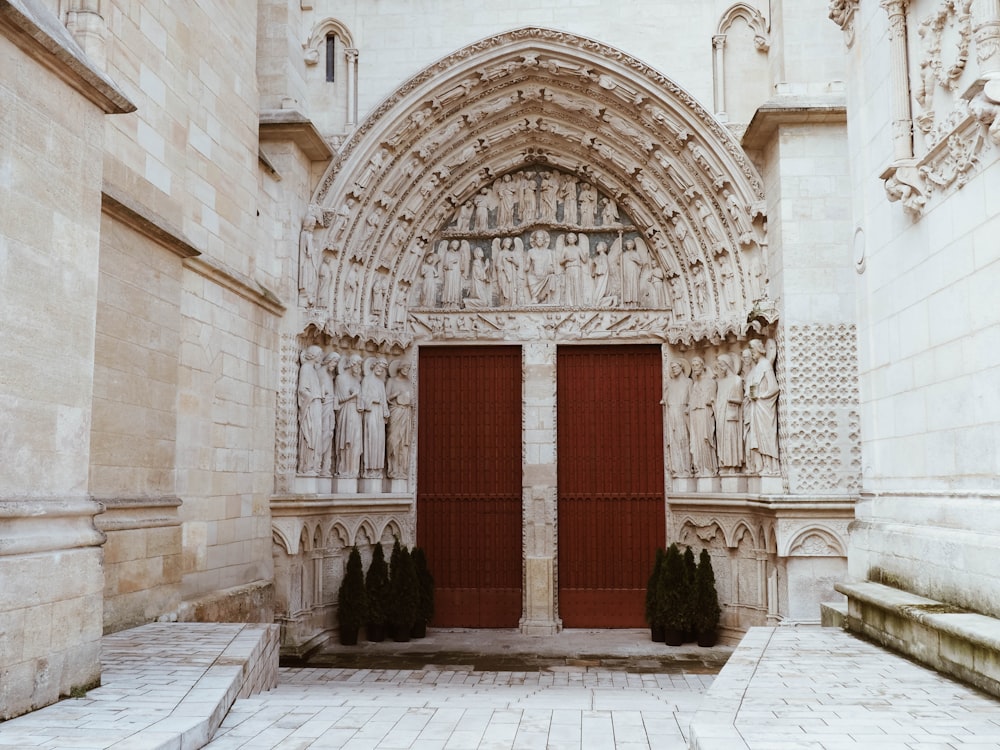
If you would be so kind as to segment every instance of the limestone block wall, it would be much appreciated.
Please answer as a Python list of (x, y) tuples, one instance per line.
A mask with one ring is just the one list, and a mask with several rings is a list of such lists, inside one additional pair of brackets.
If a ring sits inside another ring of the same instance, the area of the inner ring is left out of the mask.
[[(1000, 498), (997, 477), (1000, 472), (1000, 354), (997, 346), (1000, 316), (994, 293), (1000, 278), (1000, 217), (995, 208), (1000, 180), (1000, 143), (995, 125), (1000, 106), (994, 84), (1000, 68), (996, 51), (998, 10), (995, 3), (973, 3), (972, 13), (960, 20), (946, 4), (922, 0), (911, 4), (860, 5), (852, 20), (853, 43), (849, 50), (849, 125), (859, 298), (859, 325), (864, 481), (850, 556), (850, 576), (887, 583), (936, 600), (999, 616), (1000, 580), (991, 552), (1000, 544)], [(955, 57), (963, 44), (969, 53), (963, 62)], [(932, 45), (938, 34), (946, 34), (938, 50)]]
[[(122, 605), (121, 624), (138, 616), (254, 620), (270, 618), (271, 583), (269, 493), (273, 488), (273, 386), (277, 322), (283, 308), (275, 292), (285, 271), (266, 240), (274, 196), (261, 191), (262, 182), (273, 179), (259, 160), (256, 68), (257, 14), (225, 3), (107, 2), (100, 8), (107, 30), (107, 69), (137, 101), (139, 111), (108, 129), (105, 195), (118, 197), (147, 222), (138, 241), (112, 224), (106, 233), (108, 296), (99, 322), (109, 346), (101, 353), (98, 390), (111, 394), (99, 408), (102, 452), (91, 470), (95, 493), (134, 499), (131, 511), (117, 508), (115, 555), (122, 554), (110, 570), (108, 596)], [(174, 497), (181, 501), (169, 523), (152, 529), (144, 523), (141, 498)], [(135, 590), (127, 607), (113, 581), (130, 588), (139, 585), (133, 570), (145, 571), (148, 598), (140, 607)]]
[[(358, 53), (358, 107), (362, 119), (402, 82), (427, 65), (477, 40), (521, 26), (538, 26), (573, 32), (620, 48), (670, 76), (701, 102), (712, 102), (712, 40), (721, 16), (733, 3), (691, 3), (678, 0), (642, 4), (641, 10), (630, 4), (602, 3), (599, 7), (586, 0), (563, 0), (557, 3), (517, 0), (499, 5), (482, 0), (471, 2), (451, 0), (417, 8), (408, 4), (337, 3), (330, 0), (314, 0), (310, 9), (302, 12), (300, 36), (304, 42), (328, 19), (336, 19), (349, 34)], [(310, 94), (323, 90), (324, 65), (322, 61), (305, 72)], [(319, 108), (309, 111), (323, 134), (342, 134), (342, 122), (328, 122)], [(663, 44), (664, 35), (677, 26), (678, 17), (684, 17), (685, 33), (671, 36), (671, 44)], [(768, 3), (752, 3), (766, 13)], [(664, 31), (648, 33), (649, 28)], [(328, 87), (341, 86), (340, 81)]]
[(77, 688), (94, 684), (99, 677), (102, 622), (101, 534), (93, 524), (100, 506), (87, 495), (99, 263), (99, 233), (104, 114), (127, 111), (132, 107), (124, 95), (91, 64), (47, 8), (38, 3), (17, 3), (17, 8), (0, 7), (0, 162), (0, 314), (0, 343), (5, 353), (0, 362), (0, 407), (2, 467), (0, 474), (0, 714), (2, 720), (47, 704)]

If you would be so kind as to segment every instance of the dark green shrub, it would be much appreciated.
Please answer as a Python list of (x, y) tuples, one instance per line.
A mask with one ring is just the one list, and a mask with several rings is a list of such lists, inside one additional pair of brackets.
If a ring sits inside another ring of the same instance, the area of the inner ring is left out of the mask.
[(357, 643), (357, 633), (360, 628), (367, 620), (367, 597), (362, 563), (359, 551), (356, 546), (351, 549), (347, 563), (344, 577), (339, 587), (337, 617), (342, 643), (349, 645), (353, 633), (353, 642)]
[(389, 603), (389, 569), (384, 557), (384, 551), (380, 543), (375, 543), (373, 547), (373, 555), (365, 579), (365, 586), (368, 604), (368, 612), (367, 623), (376, 626), (385, 626), (387, 622)]
[(396, 537), (390, 558), (389, 603), (387, 614), (387, 622), (392, 627), (393, 637), (397, 640), (409, 640), (410, 632), (416, 620), (420, 599), (419, 584), (409, 550)]
[(426, 625), (432, 620), (434, 612), (434, 580), (429, 568), (424, 550), (419, 547), (414, 547), (411, 554), (419, 585), (420, 597), (417, 619)]
[(699, 642), (716, 633), (721, 616), (721, 608), (719, 604), (717, 591), (711, 557), (707, 549), (702, 549), (698, 562), (694, 601), (694, 621), (693, 625), (699, 638)]
[(662, 627), (662, 592), (660, 586), (660, 580), (662, 576), (665, 556), (665, 552), (663, 548), (656, 549), (654, 565), (647, 584), (645, 603), (645, 618), (650, 627)]
[(660, 586), (663, 606), (663, 624), (666, 630), (684, 632), (689, 626), (689, 588), (687, 584), (687, 573), (683, 557), (675, 542), (668, 547), (665, 555)]

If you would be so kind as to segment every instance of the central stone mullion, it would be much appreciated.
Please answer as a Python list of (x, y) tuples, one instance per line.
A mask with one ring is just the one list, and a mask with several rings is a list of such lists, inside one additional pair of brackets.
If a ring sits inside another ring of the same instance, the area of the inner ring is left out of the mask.
[(535, 342), (524, 345), (522, 350), (523, 382), (523, 478), (522, 487), (523, 509), (524, 599), (524, 609), (520, 625), (521, 633), (532, 635), (548, 635), (558, 632), (562, 626), (557, 614), (556, 598), (557, 512), (556, 414), (557, 350), (555, 342)]

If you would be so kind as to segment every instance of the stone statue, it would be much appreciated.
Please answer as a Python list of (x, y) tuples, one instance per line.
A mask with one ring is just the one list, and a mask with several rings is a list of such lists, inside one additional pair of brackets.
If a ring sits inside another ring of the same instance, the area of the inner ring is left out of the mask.
[(753, 239), (753, 229), (746, 211), (734, 194), (728, 190), (724, 194), (726, 209), (736, 228), (740, 245), (748, 245), (752, 243)]
[(743, 393), (743, 382), (738, 373), (739, 367), (737, 357), (731, 354), (720, 354), (715, 363), (717, 385), (714, 409), (718, 463), (721, 470), (735, 471), (743, 466), (743, 424), (742, 415)]
[(465, 270), (469, 264), (468, 259), (470, 255), (469, 244), (465, 239), (461, 241), (453, 239), (449, 242), (443, 243), (444, 247), (441, 251), (442, 261), (442, 287), (441, 302), (446, 307), (458, 307), (462, 300), (463, 278), (466, 274)]
[(506, 174), (494, 183), (494, 191), (496, 196), (497, 208), (496, 222), (498, 227), (504, 229), (512, 227), (514, 222), (514, 208), (516, 201), (517, 188), (510, 174)]
[(465, 201), (459, 209), (457, 215), (457, 228), (462, 231), (469, 231), (471, 228), (474, 209), (474, 204), (470, 201)]
[(724, 238), (722, 236), (715, 223), (715, 219), (711, 210), (703, 200), (699, 199), (695, 201), (695, 208), (701, 221), (702, 227), (711, 247), (715, 250), (725, 246)]
[(364, 375), (361, 384), (359, 407), (362, 413), (363, 423), (363, 451), (364, 477), (383, 477), (386, 460), (386, 427), (390, 415), (384, 380), (387, 370), (387, 361), (378, 357), (369, 357), (364, 362)]
[(677, 238), (680, 243), (689, 266), (699, 262), (700, 258), (699, 248), (697, 243), (691, 234), (685, 222), (675, 215), (671, 220), (674, 227)]
[(541, 182), (539, 186), (539, 197), (538, 220), (546, 222), (556, 222), (557, 196), (559, 185), (559, 176), (548, 171), (541, 174)]
[(672, 312), (674, 320), (681, 320), (687, 318), (689, 314), (689, 307), (685, 288), (682, 279), (678, 276), (674, 276), (669, 279)]
[(698, 476), (711, 476), (717, 474), (717, 456), (714, 411), (714, 404), (717, 393), (717, 384), (705, 367), (702, 357), (694, 357), (691, 361), (691, 370), (692, 382), (689, 401), (689, 426), (692, 460), (694, 471)]
[(578, 224), (577, 182), (576, 178), (571, 175), (563, 175), (557, 190), (557, 202), (563, 206), (562, 222), (566, 224)]
[(358, 296), (361, 272), (358, 264), (353, 261), (350, 265), (345, 281), (344, 306), (345, 315), (349, 315), (357, 309)]
[(779, 393), (778, 384), (773, 368), (773, 342), (769, 341), (767, 346), (758, 339), (750, 340), (750, 351), (754, 361), (753, 366), (745, 382), (745, 397), (747, 401), (747, 412), (744, 417), (746, 430), (745, 445), (747, 468), (750, 473), (764, 475), (779, 475), (777, 403)]
[(335, 381), (334, 394), (338, 404), (336, 424), (337, 476), (350, 478), (357, 477), (360, 472), (362, 445), (362, 430), (361, 395), (362, 358), (355, 354), (348, 357), (342, 357), (339, 363), (337, 377)]
[(337, 352), (330, 352), (322, 359), (322, 365), (318, 370), (321, 385), (322, 403), (322, 419), (320, 467), (319, 472), (320, 476), (328, 477), (332, 475), (333, 467), (333, 443), (335, 431), (337, 404), (334, 388), (334, 383), (338, 364), (341, 358)]
[(485, 258), (484, 250), (478, 246), (472, 250), (473, 256), (469, 272), (469, 295), (465, 300), (465, 307), (470, 308), (479, 308), (492, 306), (492, 294), (489, 281), (490, 277), (489, 261)]
[(631, 238), (625, 241), (621, 257), (622, 271), (622, 302), (624, 306), (638, 307), (640, 299), (640, 281), (644, 264), (644, 259), (639, 251), (635, 240)]
[(557, 261), (562, 269), (563, 283), (562, 304), (574, 306), (580, 306), (587, 302), (587, 290), (585, 286), (584, 268), (588, 268), (590, 259), (589, 241), (586, 235), (570, 232), (557, 238), (556, 250)]
[(526, 280), (529, 294), (532, 300), (539, 304), (552, 304), (557, 303), (558, 283), (553, 253), (550, 247), (550, 238), (548, 232), (544, 230), (535, 230), (530, 237), (530, 245), (527, 256)]
[(495, 238), (492, 243), (494, 272), (497, 283), (499, 302), (501, 306), (516, 306), (521, 303), (521, 274), (524, 256), (523, 242), (519, 237), (511, 238)]
[(307, 307), (313, 307), (316, 303), (319, 280), (320, 252), (317, 248), (314, 239), (314, 231), (318, 222), (314, 211), (310, 208), (303, 220), (299, 240), (299, 292), (305, 299)]
[(428, 253), (423, 262), (420, 271), (420, 278), (418, 290), (419, 305), (426, 307), (432, 307), (436, 304), (437, 290), (439, 256), (433, 252)]
[(580, 225), (584, 227), (592, 227), (596, 225), (598, 195), (594, 187), (589, 183), (585, 182), (580, 185), (579, 200)]
[(332, 260), (332, 256), (328, 253), (324, 253), (323, 261), (320, 265), (318, 272), (318, 281), (315, 305), (321, 308), (328, 308), (330, 301), (330, 292), (333, 273)]
[(600, 240), (595, 247), (595, 254), (591, 263), (591, 274), (593, 291), (592, 295), (594, 304), (598, 306), (607, 306), (614, 303), (608, 295), (610, 266), (608, 256), (608, 247), (606, 242)]
[(620, 214), (616, 201), (610, 197), (606, 197), (600, 201), (601, 209), (601, 225), (605, 226), (610, 225), (614, 225), (620, 223)]
[(301, 352), (297, 393), (299, 436), (298, 473), (302, 475), (317, 475), (320, 467), (323, 411), (322, 406), (322, 385), (317, 367), (323, 354), (322, 348), (316, 345), (311, 345)]
[(489, 212), (494, 203), (494, 198), (491, 189), (487, 187), (482, 187), (477, 195), (473, 197), (472, 201), (474, 208), (472, 227), (475, 230), (486, 230), (489, 226)]
[(524, 171), (520, 173), (518, 184), (518, 212), (519, 223), (525, 223), (534, 221), (537, 215), (537, 185), (535, 181), (536, 172)]
[(706, 315), (709, 311), (709, 304), (707, 285), (708, 281), (704, 265), (699, 263), (694, 266), (692, 273), (692, 284), (694, 295), (696, 315)]
[(684, 359), (672, 360), (669, 366), (670, 377), (666, 386), (664, 402), (667, 409), (668, 455), (670, 467), (673, 475), (679, 477), (690, 476), (692, 460), (690, 446), (688, 424), (688, 411), (691, 387), (690, 364)]
[(412, 442), (412, 421), (413, 399), (412, 385), (409, 378), (410, 364), (404, 360), (397, 360), (392, 361), (389, 369), (390, 379), (386, 386), (386, 397), (389, 409), (389, 417), (387, 442), (388, 476), (393, 479), (406, 479), (409, 473), (410, 457), (410, 449)]

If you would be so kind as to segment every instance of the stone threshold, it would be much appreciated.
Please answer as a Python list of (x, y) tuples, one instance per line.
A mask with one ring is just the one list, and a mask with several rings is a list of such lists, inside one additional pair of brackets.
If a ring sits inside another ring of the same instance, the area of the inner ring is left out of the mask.
[(153, 623), (106, 636), (102, 640), (102, 684), (82, 697), (71, 698), (0, 724), (0, 746), (63, 748), (84, 746), (112, 750), (196, 750), (210, 741), (235, 700), (269, 690), (278, 684), (279, 626), (265, 624)]
[(837, 583), (834, 588), (848, 597), (847, 629), (930, 667), (976, 687), (996, 697), (1000, 697), (1000, 619), (968, 611), (905, 591), (874, 582)]

